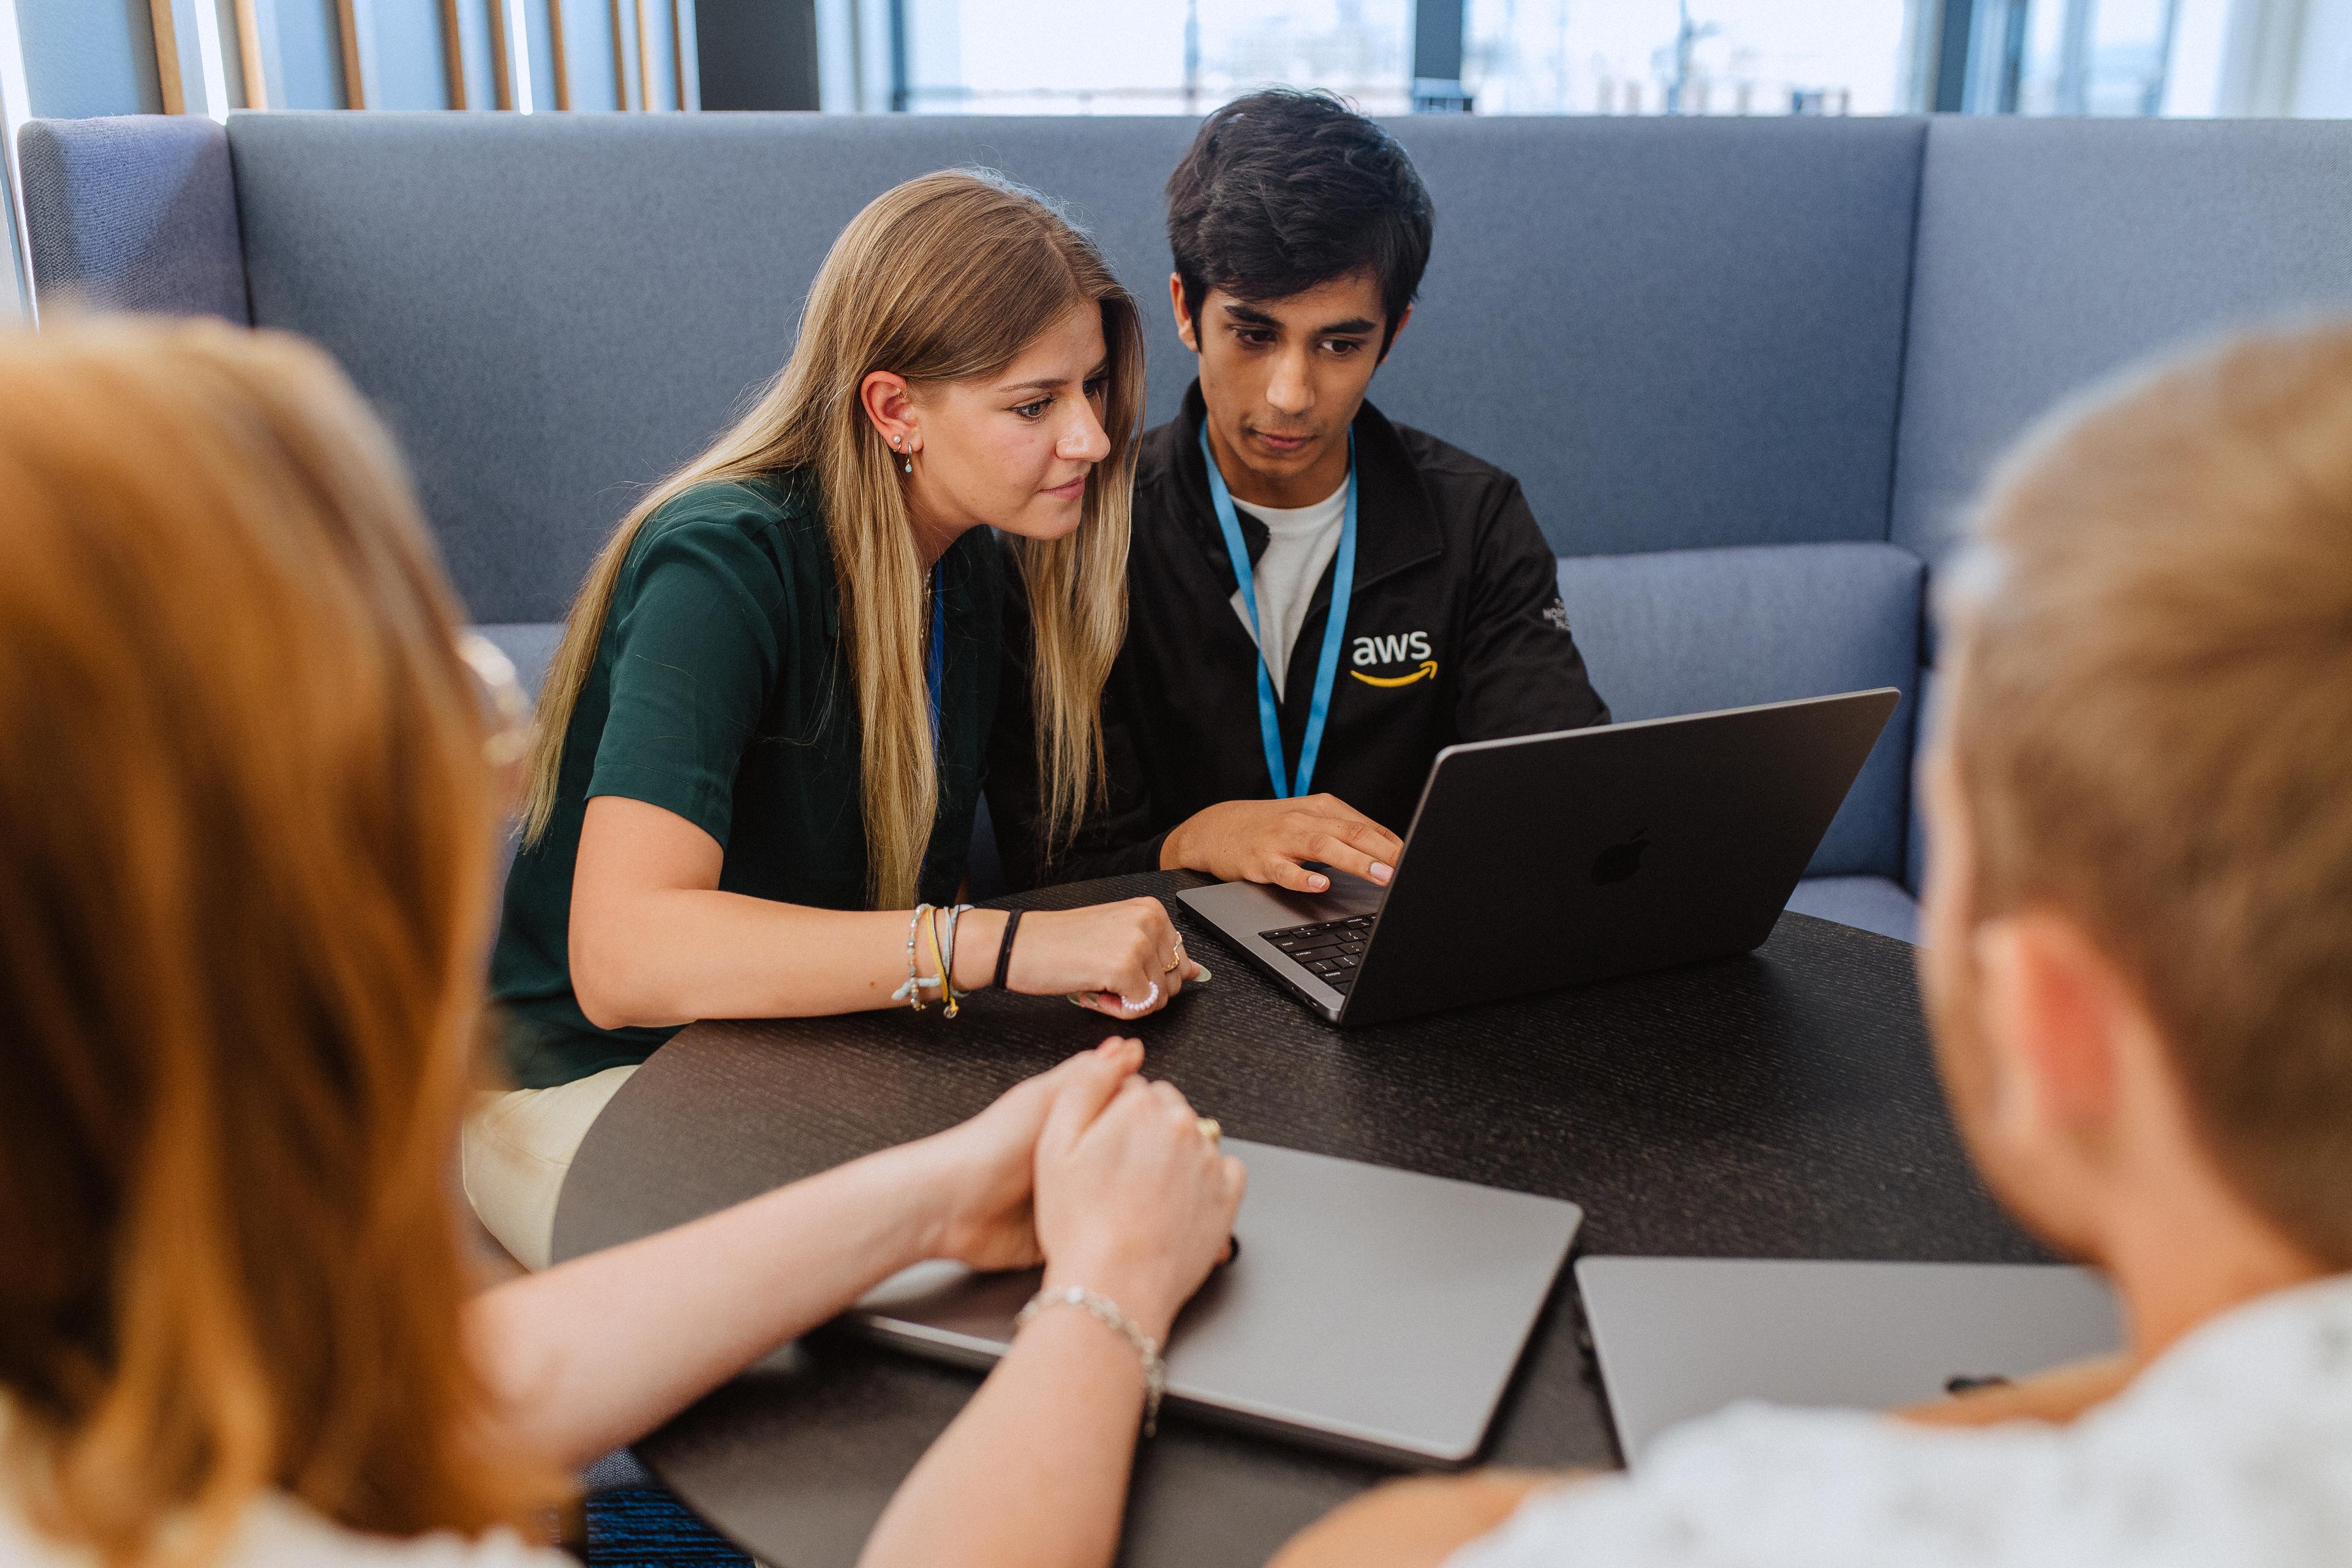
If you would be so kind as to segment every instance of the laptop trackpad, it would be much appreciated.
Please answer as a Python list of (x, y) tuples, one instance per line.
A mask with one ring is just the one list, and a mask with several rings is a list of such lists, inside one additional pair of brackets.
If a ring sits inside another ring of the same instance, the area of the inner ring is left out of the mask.
[(1328, 871), (1333, 887), (1317, 895), (1249, 882), (1229, 882), (1212, 888), (1187, 889), (1180, 899), (1225, 931), (1243, 937), (1302, 925), (1376, 913), (1386, 897), (1386, 889), (1343, 872)]

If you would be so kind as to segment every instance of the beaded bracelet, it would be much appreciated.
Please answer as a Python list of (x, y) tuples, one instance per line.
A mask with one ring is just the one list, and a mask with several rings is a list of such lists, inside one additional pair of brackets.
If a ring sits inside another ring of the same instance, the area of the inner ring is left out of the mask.
[(1074, 1286), (1038, 1292), (1022, 1310), (1014, 1321), (1015, 1335), (1044, 1310), (1055, 1306), (1076, 1306), (1127, 1340), (1141, 1358), (1145, 1392), (1141, 1435), (1149, 1439), (1156, 1432), (1156, 1418), (1166, 1385), (1166, 1369), (1157, 1343), (1126, 1315), (1110, 1298), (1083, 1288)]
[(940, 976), (919, 976), (916, 948), (919, 931), (926, 914), (932, 907), (926, 902), (917, 906), (911, 916), (906, 943), (908, 972), (906, 983), (890, 995), (892, 1001), (907, 1001), (914, 1012), (924, 1010), (920, 989), (924, 984), (936, 985), (940, 984)]

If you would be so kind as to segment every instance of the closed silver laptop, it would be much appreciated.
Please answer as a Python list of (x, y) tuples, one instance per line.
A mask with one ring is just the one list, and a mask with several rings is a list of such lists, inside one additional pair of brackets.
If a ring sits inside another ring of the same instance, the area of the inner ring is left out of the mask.
[(1882, 1409), (1930, 1401), (1971, 1384), (2011, 1379), (2119, 1350), (2125, 1342), (2118, 1303), (2108, 1285), (2088, 1269), (2057, 1266), (1597, 1257), (1579, 1260), (1576, 1279), (1622, 1454), (1634, 1468), (1660, 1436), (1679, 1424), (1750, 1399), (1786, 1405)]
[(1444, 748), (1434, 762), (1388, 889), (1339, 874), (1329, 892), (1312, 896), (1242, 881), (1184, 890), (1178, 896), (1243, 954), (1328, 1021), (1362, 1025), (1751, 950), (1765, 942), (1900, 698), (1893, 688)]
[[(1179, 1316), (1167, 1348), (1167, 1405), (1338, 1451), (1426, 1466), (1456, 1466), (1472, 1460), (1582, 1219), (1570, 1203), (1229, 1139), (1224, 1147), (1249, 1168), (1249, 1189), (1234, 1231), (1240, 1249)], [(875, 1339), (960, 1365), (991, 1365), (1006, 1349), (1015, 1314), (1039, 1286), (1036, 1271), (980, 1276), (953, 1264), (929, 1263), (901, 1273), (869, 1293), (848, 1321)]]

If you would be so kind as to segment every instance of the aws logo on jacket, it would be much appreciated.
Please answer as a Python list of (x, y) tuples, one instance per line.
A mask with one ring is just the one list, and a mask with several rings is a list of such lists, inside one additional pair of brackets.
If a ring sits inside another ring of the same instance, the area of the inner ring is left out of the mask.
[[(1355, 637), (1350, 661), (1358, 668), (1349, 671), (1356, 680), (1378, 688), (1400, 687), (1434, 677), (1438, 668), (1427, 633), (1418, 630), (1403, 634)], [(1393, 668), (1401, 664), (1407, 667), (1402, 673)], [(1365, 667), (1382, 667), (1377, 674)]]

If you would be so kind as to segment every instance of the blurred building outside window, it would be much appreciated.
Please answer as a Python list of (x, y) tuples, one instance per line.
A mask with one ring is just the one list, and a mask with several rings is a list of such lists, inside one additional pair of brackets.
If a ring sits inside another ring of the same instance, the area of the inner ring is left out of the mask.
[(1916, 111), (1926, 102), (1918, 16), (1935, 8), (1920, 0), (1468, 0), (1464, 79), (1480, 113), (1887, 114)]
[(1409, 112), (1413, 0), (897, 0), (905, 35), (904, 108), (916, 113), (1201, 113), (1267, 82), (1330, 89), (1374, 115)]
[[(1934, 105), (1939, 48), (1956, 40), (1967, 50), (1958, 108), (1973, 113), (2115, 115), (2352, 114), (2352, 0), (1417, 0), (1461, 9), (1459, 89), (1473, 113), (1751, 115), (1916, 113)], [(937, 113), (1197, 113), (1266, 83), (1331, 89), (1375, 115), (1414, 110), (1416, 0), (817, 0), (826, 108)]]

